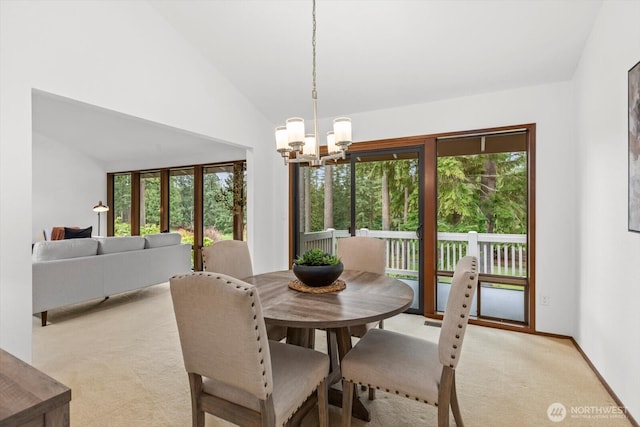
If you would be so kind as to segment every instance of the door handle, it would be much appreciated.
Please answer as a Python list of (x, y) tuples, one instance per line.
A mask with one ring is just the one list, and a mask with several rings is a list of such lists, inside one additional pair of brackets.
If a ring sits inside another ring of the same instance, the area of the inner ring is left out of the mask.
[(422, 237), (423, 228), (423, 224), (419, 224), (419, 225), (416, 230), (416, 235), (419, 240), (422, 240), (423, 236)]

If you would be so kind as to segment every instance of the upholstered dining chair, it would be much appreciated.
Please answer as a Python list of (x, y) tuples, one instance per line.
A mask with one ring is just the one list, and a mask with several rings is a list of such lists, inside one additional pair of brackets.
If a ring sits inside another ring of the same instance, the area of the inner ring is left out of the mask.
[[(357, 270), (384, 275), (386, 268), (386, 250), (384, 240), (372, 237), (356, 236), (344, 238), (337, 241), (337, 255), (341, 260), (345, 269)], [(372, 322), (361, 325), (355, 325), (350, 327), (350, 332), (352, 336), (360, 338), (369, 330), (376, 327), (383, 328), (384, 325), (382, 320), (378, 322)], [(369, 400), (375, 400), (375, 389), (369, 388)], [(331, 341), (326, 344), (331, 347)]]
[(240, 279), (242, 279), (253, 275), (252, 261), (247, 242), (236, 240), (222, 240), (214, 243), (210, 246), (206, 246), (202, 248), (203, 267), (205, 271), (215, 272), (231, 276)]
[[(372, 237), (355, 236), (337, 240), (337, 255), (343, 263), (345, 269), (357, 270), (384, 275), (386, 268), (386, 253), (384, 240)], [(369, 323), (365, 325), (358, 325), (350, 328), (351, 335), (357, 337), (362, 337), (368, 330), (377, 326), (383, 327), (382, 321)]]
[(451, 408), (457, 426), (463, 425), (457, 397), (455, 381), (455, 371), (460, 359), (460, 355), (470, 310), (478, 282), (477, 259), (471, 255), (461, 259), (456, 266), (443, 320), (438, 343), (386, 330), (376, 329), (371, 330), (346, 354), (341, 363), (341, 371), (343, 379), (343, 427), (350, 426), (354, 384), (359, 384), (394, 393), (438, 407), (438, 426), (442, 427), (449, 426), (449, 408)]
[[(238, 279), (242, 279), (253, 276), (252, 261), (247, 242), (236, 240), (223, 240), (202, 248), (203, 267), (204, 271), (214, 272), (231, 276)], [(269, 339), (279, 341), (286, 337), (287, 333), (286, 327), (275, 325), (267, 325), (267, 332)]]
[(261, 304), (257, 290), (254, 286), (229, 276), (207, 272), (195, 272), (170, 278), (170, 287), (185, 367), (190, 382), (193, 427), (204, 427), (205, 412), (242, 426), (279, 426), (298, 423), (300, 419), (318, 400), (320, 426), (328, 426), (327, 387), (326, 378), (329, 372), (329, 359), (327, 355), (316, 351), (267, 339)]

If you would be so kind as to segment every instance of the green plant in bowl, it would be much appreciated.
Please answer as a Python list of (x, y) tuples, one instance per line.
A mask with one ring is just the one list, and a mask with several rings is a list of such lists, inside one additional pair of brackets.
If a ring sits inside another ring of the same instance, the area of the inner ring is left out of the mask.
[(300, 256), (294, 261), (296, 265), (319, 266), (332, 265), (336, 265), (340, 264), (340, 259), (334, 255), (326, 253), (319, 248), (315, 248), (307, 251), (301, 256)]
[(308, 286), (317, 287), (327, 286), (333, 283), (339, 277), (343, 270), (343, 265), (339, 258), (333, 255), (326, 253), (320, 249), (316, 248), (305, 252), (302, 256), (298, 257), (294, 262), (293, 271), (298, 280)]

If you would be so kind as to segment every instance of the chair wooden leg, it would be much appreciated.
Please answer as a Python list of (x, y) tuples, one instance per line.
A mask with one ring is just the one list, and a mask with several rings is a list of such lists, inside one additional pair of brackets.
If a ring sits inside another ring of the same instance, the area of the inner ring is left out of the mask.
[(444, 366), (441, 376), (438, 395), (438, 427), (449, 427), (449, 414), (451, 399), (453, 377), (454, 375), (454, 370), (448, 366)]
[(47, 316), (48, 312), (47, 311), (43, 311), (42, 313), (41, 311), (41, 326), (44, 327), (47, 325)]
[(261, 422), (262, 427), (275, 427), (275, 411), (273, 401), (273, 395), (268, 395), (266, 400), (260, 402)]
[(326, 379), (319, 384), (317, 391), (317, 395), (319, 414), (319, 423), (320, 427), (328, 427), (329, 423), (328, 400), (328, 385)]
[(451, 407), (456, 425), (458, 427), (463, 427), (463, 423), (460, 409), (457, 396), (455, 377), (455, 372), (454, 370), (452, 382), (451, 397)]
[(192, 373), (188, 373), (191, 392), (192, 414), (192, 427), (204, 427), (205, 417), (204, 412), (201, 407), (199, 398), (202, 392), (202, 377)]
[(353, 401), (354, 391), (354, 383), (350, 381), (343, 380), (343, 391), (342, 414), (342, 427), (351, 427), (351, 417)]
[[(369, 400), (375, 400), (376, 392), (377, 391), (373, 388), (369, 388), (369, 397), (368, 395)], [(382, 320), (380, 320), (378, 325), (379, 329), (384, 329), (384, 319)]]
[(327, 350), (330, 360), (331, 371), (338, 370), (339, 368), (337, 340), (335, 332), (333, 332), (329, 329), (326, 329)]

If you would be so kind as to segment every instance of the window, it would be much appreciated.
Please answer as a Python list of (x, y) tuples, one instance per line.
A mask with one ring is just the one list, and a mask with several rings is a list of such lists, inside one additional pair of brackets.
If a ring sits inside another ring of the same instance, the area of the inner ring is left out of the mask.
[(189, 168), (171, 169), (169, 173), (169, 230), (172, 232), (177, 232), (181, 234), (183, 243), (194, 244), (194, 231), (195, 227), (194, 222), (195, 217), (194, 214), (195, 186), (194, 167)]
[(115, 174), (113, 178), (113, 201), (112, 205), (113, 223), (113, 235), (120, 236), (126, 236), (131, 235), (131, 173), (125, 173), (123, 174)]
[(140, 227), (140, 235), (153, 234), (161, 232), (160, 223), (160, 208), (161, 204), (160, 183), (160, 171), (148, 172), (140, 174)]
[(197, 165), (156, 170), (109, 173), (107, 177), (108, 200), (114, 208), (108, 216), (108, 235), (144, 235), (166, 231), (177, 232), (182, 235), (182, 242), (192, 244), (194, 269), (201, 269), (201, 248), (218, 240), (227, 239), (245, 240), (246, 236), (246, 205), (245, 161), (206, 165)]

